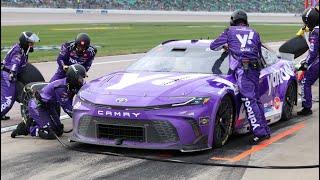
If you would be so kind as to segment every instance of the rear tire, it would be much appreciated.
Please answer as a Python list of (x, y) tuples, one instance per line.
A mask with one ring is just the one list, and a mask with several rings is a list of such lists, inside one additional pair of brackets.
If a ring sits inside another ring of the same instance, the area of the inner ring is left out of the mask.
[(221, 102), (218, 109), (215, 120), (215, 123), (213, 135), (213, 147), (216, 148), (222, 147), (227, 141), (232, 131), (232, 127), (234, 115), (233, 106), (232, 100), (230, 96), (225, 96), (221, 101)]
[(306, 39), (302, 36), (297, 36), (287, 41), (282, 45), (280, 46), (279, 51), (279, 52), (286, 53), (294, 54), (294, 55), (295, 60), (298, 56), (299, 57), (305, 53), (309, 48), (308, 43), (307, 45)]
[(281, 119), (281, 120), (286, 121), (290, 120), (292, 118), (293, 110), (296, 101), (297, 95), (297, 88), (294, 83), (291, 82), (287, 88), (286, 93), (283, 104)]

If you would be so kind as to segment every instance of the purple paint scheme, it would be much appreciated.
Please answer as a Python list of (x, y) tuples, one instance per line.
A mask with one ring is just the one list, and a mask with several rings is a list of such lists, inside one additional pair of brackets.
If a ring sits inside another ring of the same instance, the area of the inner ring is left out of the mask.
[[(211, 40), (186, 40), (182, 41), (171, 41), (160, 45), (151, 50), (147, 54), (124, 71), (111, 73), (84, 85), (73, 101), (73, 134), (70, 140), (84, 143), (123, 147), (151, 149), (173, 149), (183, 151), (194, 151), (207, 149), (213, 146), (214, 123), (218, 107), (223, 97), (227, 95), (233, 97), (235, 113), (232, 132), (241, 134), (249, 132), (249, 126), (243, 106), (240, 102), (238, 89), (232, 74), (228, 75), (228, 57), (223, 56), (223, 51), (211, 51), (209, 47)], [(289, 83), (296, 83), (296, 79), (293, 65), (291, 61), (280, 59), (271, 51), (263, 47), (262, 52), (267, 66), (261, 71), (260, 79), (261, 91), (261, 99), (265, 109), (265, 114), (269, 124), (280, 120), (284, 98)], [(121, 133), (124, 138), (118, 138)]]

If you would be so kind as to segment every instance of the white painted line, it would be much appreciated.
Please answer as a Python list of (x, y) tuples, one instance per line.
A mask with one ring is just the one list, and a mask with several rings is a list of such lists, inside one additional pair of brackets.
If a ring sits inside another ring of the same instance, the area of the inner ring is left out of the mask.
[[(13, 126), (9, 126), (1, 128), (1, 133), (9, 132), (10, 131), (14, 131), (12, 130), (16, 129), (17, 125), (11, 125)], [(62, 115), (61, 117), (60, 115), (60, 119), (61, 121), (71, 118), (67, 115)]]
[(117, 63), (126, 62), (135, 61), (138, 59), (130, 59), (128, 60), (114, 61), (109, 61), (103, 62), (93, 63), (92, 65), (107, 64)]

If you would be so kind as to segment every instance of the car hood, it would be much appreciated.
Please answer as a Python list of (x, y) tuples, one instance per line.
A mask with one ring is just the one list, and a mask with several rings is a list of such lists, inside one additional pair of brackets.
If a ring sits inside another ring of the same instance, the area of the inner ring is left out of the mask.
[[(190, 96), (203, 96), (203, 93), (191, 93), (201, 86), (212, 84), (208, 82), (218, 78), (217, 76), (210, 74), (179, 73), (139, 72), (119, 72), (110, 74), (90, 82), (83, 87), (80, 92), (80, 96), (89, 101), (99, 104), (114, 104), (118, 98), (127, 98), (132, 103), (126, 103), (126, 105), (132, 104), (133, 105), (143, 105), (141, 106), (152, 105), (167, 104), (177, 102), (182, 102), (190, 99)], [(139, 101), (143, 101), (145, 103), (139, 103)], [(178, 98), (171, 98), (173, 97), (180, 97)]]

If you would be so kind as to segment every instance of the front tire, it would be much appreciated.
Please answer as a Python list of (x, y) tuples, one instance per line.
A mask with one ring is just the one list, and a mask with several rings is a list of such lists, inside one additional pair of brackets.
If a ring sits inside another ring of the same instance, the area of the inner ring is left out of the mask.
[(226, 143), (228, 139), (231, 134), (232, 127), (234, 115), (233, 109), (233, 105), (232, 100), (230, 96), (225, 96), (221, 101), (221, 102), (218, 109), (215, 120), (215, 123), (213, 135), (213, 147), (221, 147)]

